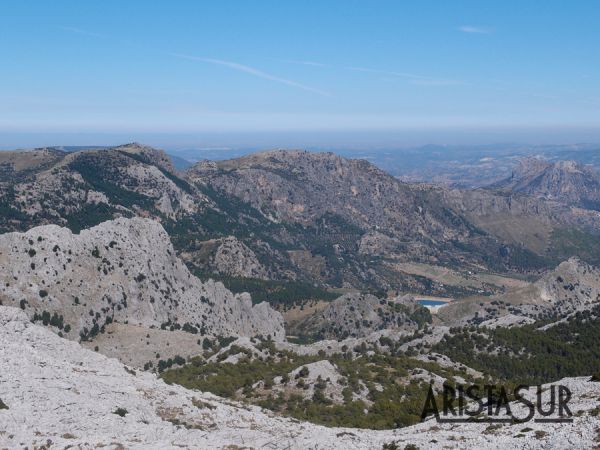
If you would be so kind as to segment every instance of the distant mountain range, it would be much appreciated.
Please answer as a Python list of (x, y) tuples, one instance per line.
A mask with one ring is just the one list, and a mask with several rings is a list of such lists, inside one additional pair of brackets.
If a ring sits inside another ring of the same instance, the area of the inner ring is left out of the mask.
[[(432, 182), (468, 188), (485, 186), (490, 183), (508, 177), (521, 159), (534, 156), (541, 157), (549, 161), (572, 160), (585, 165), (590, 165), (600, 168), (600, 144), (544, 145), (526, 145), (505, 143), (505, 144), (471, 145), (464, 146), (452, 145), (429, 145), (411, 148), (384, 148), (368, 149), (328, 148), (324, 149), (318, 148), (310, 149), (315, 152), (332, 151), (341, 156), (353, 159), (364, 159), (393, 175), (407, 181), (418, 182)], [(168, 150), (168, 153), (183, 165), (179, 158), (193, 163), (202, 160), (216, 160), (235, 159), (262, 150), (258, 148), (191, 148), (187, 149)]]
[[(446, 187), (402, 182), (365, 160), (344, 158), (334, 154), (299, 151), (275, 151), (258, 153), (231, 160), (200, 162), (183, 171), (178, 171), (166, 153), (134, 143), (107, 149), (92, 149), (68, 152), (55, 148), (0, 153), (0, 182), (2, 187), (0, 227), (3, 231), (24, 231), (36, 225), (53, 224), (68, 226), (75, 232), (117, 217), (150, 217), (162, 222), (178, 253), (200, 277), (217, 276), (227, 282), (253, 277), (265, 280), (284, 280), (329, 288), (395, 290), (461, 296), (481, 288), (434, 282), (429, 274), (406, 267), (410, 263), (451, 266), (467, 270), (489, 270), (504, 273), (533, 273), (553, 266), (576, 253), (591, 263), (598, 259), (596, 234), (600, 231), (599, 213), (548, 197), (507, 190), (475, 189), (451, 189)], [(489, 286), (491, 293), (499, 287)]]
[[(427, 145), (418, 147), (398, 148), (357, 149), (345, 148), (313, 148), (308, 150), (317, 153), (325, 151), (332, 151), (340, 156), (351, 159), (364, 159), (389, 173), (406, 181), (435, 183), (467, 188), (482, 187), (509, 177), (522, 159), (536, 157), (551, 162), (571, 160), (583, 165), (589, 165), (600, 169), (600, 144), (540, 145), (504, 144), (468, 145)], [(182, 148), (165, 150), (177, 170), (185, 170), (197, 162), (205, 160), (217, 161), (240, 158), (264, 150), (257, 147)], [(71, 152), (114, 148), (106, 146), (59, 146), (52, 149)]]

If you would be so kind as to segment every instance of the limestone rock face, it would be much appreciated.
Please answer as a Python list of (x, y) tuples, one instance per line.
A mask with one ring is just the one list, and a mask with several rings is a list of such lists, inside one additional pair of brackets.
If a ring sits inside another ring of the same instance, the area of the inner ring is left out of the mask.
[(199, 267), (205, 271), (235, 277), (244, 277), (264, 279), (270, 279), (268, 271), (261, 263), (258, 259), (254, 251), (233, 235), (227, 237), (208, 240), (194, 243), (193, 248), (188, 249), (180, 255), (184, 260), (192, 262), (195, 266)]
[[(0, 298), (5, 305), (20, 306), (31, 317), (61, 328), (62, 332), (69, 338), (92, 337), (105, 325), (114, 321), (157, 328), (166, 323), (189, 324), (205, 334), (247, 336), (260, 334), (278, 339), (284, 338), (283, 318), (265, 303), (253, 306), (249, 295), (234, 295), (220, 283), (210, 280), (204, 283), (191, 274), (181, 260), (176, 256), (169, 238), (160, 224), (149, 219), (135, 218), (130, 219), (120, 218), (74, 234), (70, 230), (54, 225), (39, 226), (24, 233), (9, 233), (0, 236)], [(55, 312), (59, 316), (51, 320)], [(64, 329), (68, 323), (70, 331)]]

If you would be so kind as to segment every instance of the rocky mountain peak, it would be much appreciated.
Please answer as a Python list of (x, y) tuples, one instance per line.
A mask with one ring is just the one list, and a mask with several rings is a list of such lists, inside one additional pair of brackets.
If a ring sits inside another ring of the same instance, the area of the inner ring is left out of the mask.
[(124, 152), (135, 155), (139, 155), (144, 158), (149, 162), (170, 172), (175, 174), (176, 170), (173, 164), (171, 158), (167, 153), (161, 150), (135, 142), (122, 145), (112, 148), (115, 150)]
[(523, 193), (546, 199), (567, 203), (590, 209), (600, 209), (600, 173), (591, 167), (569, 160), (564, 160), (553, 162), (538, 158), (524, 158), (520, 163), (510, 178), (494, 184), (492, 187), (500, 190)]

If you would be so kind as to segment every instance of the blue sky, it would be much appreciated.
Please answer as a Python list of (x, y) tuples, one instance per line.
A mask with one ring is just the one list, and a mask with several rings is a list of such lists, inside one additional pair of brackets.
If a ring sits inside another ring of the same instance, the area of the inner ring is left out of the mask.
[(600, 2), (592, 1), (225, 1), (101, 1), (5, 1), (0, 2), (0, 139), (0, 145), (30, 145), (47, 138), (51, 144), (123, 139), (169, 142), (200, 141), (204, 135), (264, 134), (297, 136), (322, 133), (340, 136), (362, 133), (384, 136), (421, 136), (423, 143), (454, 133), (486, 139), (486, 129), (494, 139), (513, 140), (511, 133), (532, 141), (548, 132), (555, 139), (600, 139), (600, 26)]

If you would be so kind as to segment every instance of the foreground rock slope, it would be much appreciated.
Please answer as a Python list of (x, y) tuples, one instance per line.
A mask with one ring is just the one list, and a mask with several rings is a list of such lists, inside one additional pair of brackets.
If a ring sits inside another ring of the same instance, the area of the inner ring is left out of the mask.
[(593, 413), (598, 404), (600, 384), (580, 379), (562, 380), (573, 391), (572, 410), (581, 412), (572, 424), (528, 424), (529, 430), (524, 432), (524, 425), (502, 426), (490, 431), (487, 424), (436, 425), (432, 420), (415, 426), (392, 431), (374, 431), (351, 429), (328, 428), (275, 417), (256, 407), (248, 407), (207, 394), (165, 384), (150, 373), (135, 372), (115, 360), (81, 348), (77, 343), (61, 338), (42, 327), (30, 323), (25, 313), (16, 308), (0, 307), (0, 398), (7, 408), (0, 410), (0, 448), (133, 448), (156, 449), (185, 448), (196, 449), (217, 448), (378, 449), (392, 442), (403, 448), (410, 443), (423, 448), (459, 447), (464, 448), (592, 448), (596, 443), (600, 421)]

